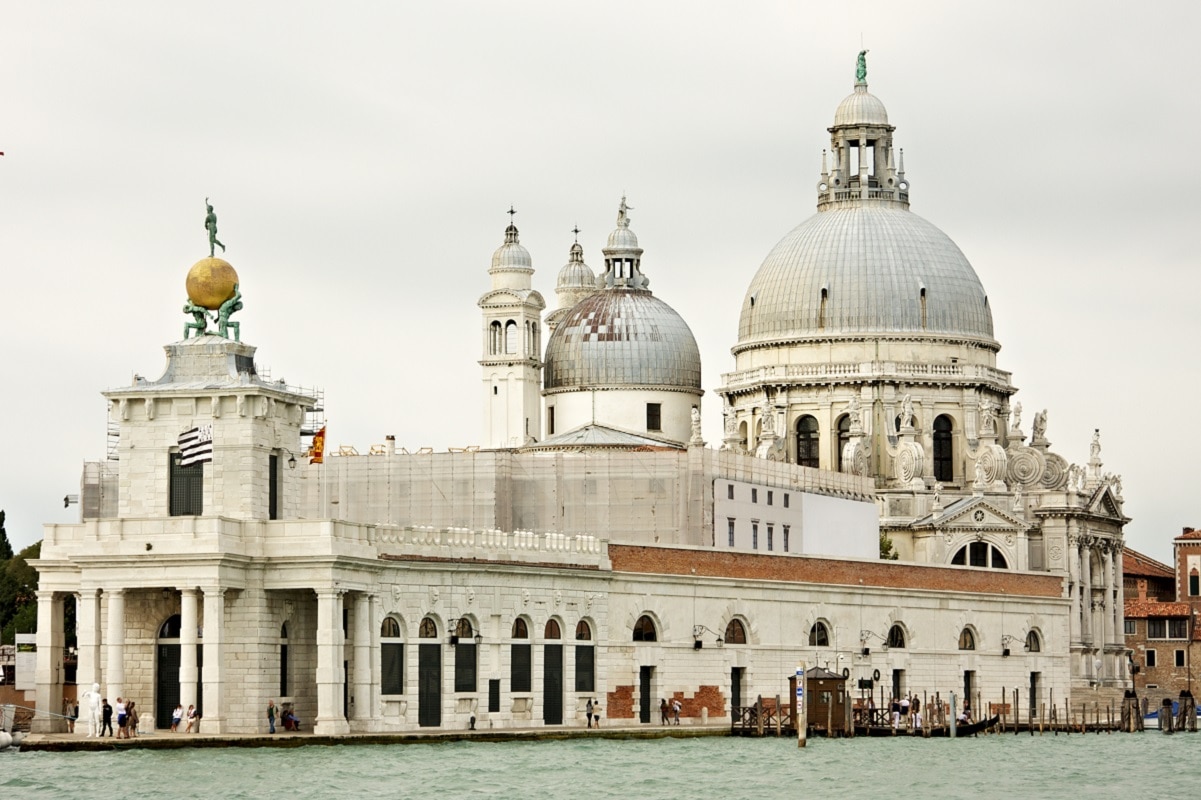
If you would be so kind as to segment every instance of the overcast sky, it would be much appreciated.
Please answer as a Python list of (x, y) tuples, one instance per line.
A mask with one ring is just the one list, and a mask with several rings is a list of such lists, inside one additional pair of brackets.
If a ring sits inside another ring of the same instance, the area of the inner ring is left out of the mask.
[(245, 299), (241, 331), (273, 378), (325, 388), (330, 445), (352, 444), (362, 451), (393, 433), (401, 446), (464, 446), (481, 439), (480, 318), (476, 305), (511, 206), (548, 304), (578, 223), (586, 260), (595, 270), (624, 191), (653, 291), (691, 323), (704, 366), (706, 439), (720, 443), (720, 374), (732, 370), (740, 300), (763, 258), (780, 238), (814, 212), (820, 158), (837, 103), (852, 90), (856, 52), (867, 46), (870, 90), (886, 104), (905, 157), (913, 210), (946, 231), (969, 257), (991, 298), (1001, 368), (1011, 371), (1027, 414), (1049, 408), (1048, 439), (1069, 462), (1086, 462), (1092, 428), (1102, 428), (1104, 470), (1123, 474), (1130, 546), (1164, 560), (1183, 525), (1201, 525), (1196, 465), (1200, 278), (1196, 253), (1201, 221), (1201, 110), (1197, 48), (1201, 2), (1052, 2), (960, 3), (511, 2), (500, 3), (15, 3), (5, 10), (0, 43), (0, 269), (3, 279), (1, 505), (17, 548), (41, 538), (41, 522), (77, 520), (61, 499), (78, 488), (81, 463), (105, 454), (105, 390), (163, 371), (162, 345), (182, 337), (185, 273), (207, 250), (202, 201), (211, 196)]

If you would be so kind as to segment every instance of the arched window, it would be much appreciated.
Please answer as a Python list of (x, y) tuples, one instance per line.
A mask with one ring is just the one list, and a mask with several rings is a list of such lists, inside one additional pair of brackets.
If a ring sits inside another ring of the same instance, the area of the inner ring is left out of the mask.
[(592, 630), (586, 621), (581, 620), (576, 627), (575, 638), (580, 644), (575, 645), (575, 686), (577, 692), (588, 693), (595, 691), (595, 648), (592, 644)]
[(557, 620), (551, 619), (547, 621), (543, 638), (556, 640), (561, 639), (561, 630)]
[(949, 482), (954, 479), (953, 448), (952, 435), (953, 426), (951, 418), (946, 415), (940, 415), (934, 420), (933, 429), (933, 466), (934, 476), (937, 481)]
[(637, 621), (633, 629), (633, 641), (638, 642), (653, 642), (657, 641), (657, 632), (653, 621), (648, 615), (643, 615)]
[(519, 334), (518, 327), (515, 321), (510, 320), (506, 323), (505, 330), (505, 354), (515, 354), (518, 352), (519, 340)]
[(906, 646), (906, 638), (904, 630), (900, 624), (895, 624), (890, 627), (887, 639), (887, 646), (890, 648), (897, 648), (904, 649)]
[(809, 646), (824, 647), (829, 647), (830, 641), (829, 630), (823, 621), (816, 621), (810, 629), (808, 642)]
[(741, 446), (745, 451), (748, 447), (748, 426), (746, 421), (744, 421), (739, 424), (738, 431), (739, 441)]
[(996, 547), (986, 542), (972, 542), (958, 550), (950, 562), (954, 565), (981, 567), (990, 567), (994, 569), (1008, 569), (1007, 560), (1002, 552)]
[(473, 637), (474, 633), (472, 624), (469, 619), (464, 617), (459, 619), (456, 623), (454, 635), (462, 639), (469, 639)]
[(527, 622), (522, 618), (518, 618), (514, 621), (511, 639), (528, 639), (529, 635)]
[(512, 692), (532, 692), (532, 648), (529, 642), (529, 628), (525, 619), (518, 617), (513, 624), (511, 638), (515, 640), (510, 646), (510, 684)]
[(490, 324), (489, 331), (489, 352), (493, 355), (499, 354), (502, 350), (503, 337), (502, 336), (502, 328), (499, 321), (494, 321)]
[(577, 625), (575, 636), (576, 640), (581, 641), (589, 641), (592, 639), (592, 635), (590, 627), (586, 621), (581, 620)]
[(287, 624), (286, 622), (281, 625), (280, 639), (288, 639), (288, 633)]
[(1025, 642), (1025, 649), (1029, 652), (1041, 652), (1041, 640), (1037, 631), (1032, 630), (1028, 632)]
[(459, 619), (455, 625), (455, 631), (451, 641), (454, 646), (455, 666), (454, 691), (458, 693), (463, 692), (475, 692), (477, 688), (477, 646), (473, 638), (474, 632), (471, 621), (465, 617)]
[(398, 620), (393, 617), (386, 617), (381, 625), (380, 657), (381, 661), (381, 694), (386, 695), (399, 695), (404, 693), (404, 643), (400, 640), (401, 630)]
[(845, 446), (850, 442), (851, 416), (848, 414), (844, 414), (839, 418), (837, 426), (838, 434), (838, 450), (836, 455), (836, 459), (839, 471), (846, 471), (846, 466), (843, 461), (843, 454), (845, 450)]
[(733, 619), (727, 625), (723, 639), (724, 644), (746, 644), (746, 633), (745, 628), (740, 620)]
[(975, 637), (970, 628), (965, 627), (961, 632), (959, 636), (958, 647), (961, 650), (976, 650), (976, 645)]
[(419, 626), (419, 637), (425, 639), (434, 639), (438, 638), (438, 630), (436, 622), (430, 617), (424, 617)]
[(179, 639), (181, 628), (181, 616), (176, 614), (164, 621), (159, 629), (158, 638), (163, 639)]
[(796, 421), (797, 464), (806, 467), (818, 468), (820, 462), (819, 449), (819, 429), (817, 419), (810, 415), (804, 415)]

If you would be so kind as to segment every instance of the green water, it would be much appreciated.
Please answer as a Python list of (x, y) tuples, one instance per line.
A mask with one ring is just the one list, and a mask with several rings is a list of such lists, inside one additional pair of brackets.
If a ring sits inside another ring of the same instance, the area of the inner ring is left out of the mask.
[(938, 798), (1092, 798), (1191, 797), (1201, 792), (1201, 734), (1164, 735), (1150, 732), (1132, 735), (989, 736), (965, 740), (874, 739), (812, 740), (806, 750), (798, 750), (795, 740), (719, 738), (620, 741), (596, 739), (518, 743), (310, 746), (291, 749), (211, 749), (93, 753), (0, 753), (0, 798), (185, 798), (446, 798), (469, 797), (592, 800), (599, 798)]

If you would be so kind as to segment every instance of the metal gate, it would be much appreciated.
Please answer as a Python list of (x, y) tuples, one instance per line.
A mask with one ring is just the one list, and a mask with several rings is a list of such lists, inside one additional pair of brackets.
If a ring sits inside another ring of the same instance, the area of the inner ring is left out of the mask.
[(437, 727), (441, 725), (441, 644), (418, 644), (419, 673), (418, 678), (418, 717), (419, 727)]
[(544, 649), (544, 669), (543, 680), (544, 693), (543, 708), (543, 722), (547, 725), (561, 725), (563, 721), (563, 646), (559, 644), (545, 644)]
[(654, 666), (641, 666), (640, 670), (639, 689), (640, 693), (639, 712), (639, 719), (641, 723), (651, 723), (651, 717), (652, 691), (651, 685)]
[(731, 670), (731, 707), (740, 707), (743, 705), (742, 698), (742, 685), (745, 668), (741, 667), (733, 667)]

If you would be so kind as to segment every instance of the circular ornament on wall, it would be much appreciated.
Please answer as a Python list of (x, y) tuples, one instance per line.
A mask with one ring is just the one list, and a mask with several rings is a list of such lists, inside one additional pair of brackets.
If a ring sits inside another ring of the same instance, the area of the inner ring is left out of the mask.
[(915, 452), (915, 448), (911, 445), (904, 446), (898, 456), (897, 463), (897, 471), (898, 477), (902, 482), (907, 483), (911, 481), (920, 474), (921, 468), (921, 463), (919, 454)]
[(1062, 558), (1063, 553), (1062, 548), (1058, 545), (1052, 545), (1049, 551), (1049, 555), (1052, 562), (1055, 563), (1059, 562)]
[(1041, 454), (1032, 448), (1021, 447), (1019, 448), (1011, 448), (1008, 453), (1008, 476), (1011, 482), (1015, 482), (1027, 487), (1036, 485), (1042, 477), (1044, 472), (1044, 463)]
[(1045, 456), (1045, 467), (1039, 483), (1044, 489), (1055, 490), (1061, 489), (1066, 485), (1068, 468), (1067, 461), (1057, 454), (1048, 452)]

